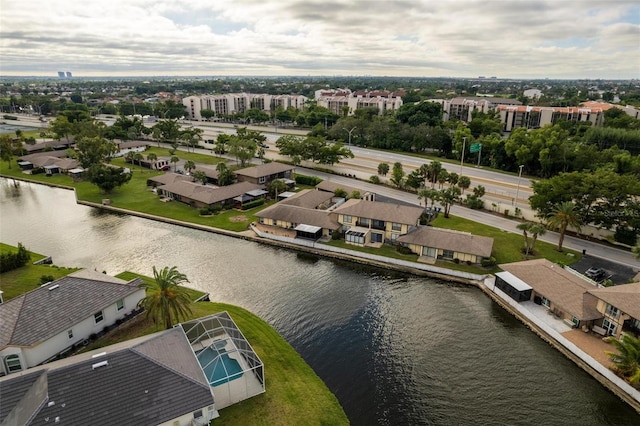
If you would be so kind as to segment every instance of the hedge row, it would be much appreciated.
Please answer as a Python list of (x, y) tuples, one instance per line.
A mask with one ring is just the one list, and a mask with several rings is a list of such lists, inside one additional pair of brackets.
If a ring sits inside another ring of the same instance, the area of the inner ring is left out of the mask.
[(314, 186), (322, 182), (322, 179), (314, 176), (298, 175), (296, 175), (295, 179), (296, 183), (304, 185)]
[(10, 271), (26, 265), (30, 259), (30, 255), (26, 248), (20, 243), (18, 243), (18, 248), (17, 252), (6, 252), (0, 254), (0, 273), (2, 273)]

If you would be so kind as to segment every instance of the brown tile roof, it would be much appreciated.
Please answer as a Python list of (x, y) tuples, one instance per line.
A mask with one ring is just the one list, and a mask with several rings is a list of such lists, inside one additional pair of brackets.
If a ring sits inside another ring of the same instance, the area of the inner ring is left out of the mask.
[(276, 162), (271, 162), (269, 163), (263, 164), (238, 170), (234, 172), (236, 175), (240, 175), (250, 177), (257, 178), (265, 176), (268, 176), (289, 171), (291, 171), (295, 168), (292, 166)]
[(397, 241), (402, 243), (415, 244), (426, 247), (433, 247), (441, 249), (450, 250), (460, 253), (465, 253), (483, 257), (490, 257), (492, 252), (493, 238), (475, 235), (469, 233), (454, 231), (426, 226), (419, 226), (414, 230), (407, 234), (398, 237)]
[(180, 174), (174, 173), (165, 173), (160, 175), (148, 178), (147, 181), (149, 182), (153, 182), (158, 184), (165, 185), (180, 181), (193, 181), (192, 177)]
[[(315, 209), (331, 201), (333, 197), (333, 193), (313, 190), (305, 190), (299, 192), (292, 196), (278, 203), (281, 204), (301, 207), (311, 209)], [(320, 209), (327, 208), (325, 207)]]
[(335, 213), (363, 218), (367, 218), (376, 220), (389, 221), (397, 223), (413, 225), (417, 224), (420, 217), (424, 210), (422, 208), (391, 203), (368, 201), (357, 199), (349, 199), (342, 205), (334, 210)]
[(49, 156), (40, 156), (26, 161), (30, 161), (35, 167), (56, 166), (63, 170), (69, 170), (78, 167), (78, 161), (74, 159), (68, 158), (61, 158)]
[(196, 201), (206, 204), (213, 204), (232, 199), (249, 191), (256, 189), (264, 189), (263, 185), (254, 184), (249, 182), (242, 182), (234, 184), (228, 186), (218, 187), (207, 186), (202, 184), (188, 181), (175, 181), (175, 182), (158, 187), (158, 189), (178, 195)]
[(362, 193), (367, 192), (365, 191), (351, 186), (340, 184), (329, 180), (325, 180), (315, 186), (315, 188), (322, 191), (334, 193), (338, 189), (342, 189), (349, 194), (354, 191), (358, 191)]
[(640, 320), (640, 282), (620, 285), (610, 287), (594, 289), (588, 291), (594, 296), (617, 308), (621, 311), (631, 316), (636, 319)]
[(340, 228), (340, 224), (335, 220), (329, 211), (323, 210), (317, 210), (278, 203), (255, 214), (257, 217), (266, 218), (274, 220), (280, 220), (296, 224), (303, 224), (315, 226), (331, 230), (336, 230)]
[(600, 319), (603, 315), (596, 310), (597, 299), (593, 295), (588, 293), (589, 290), (595, 290), (594, 286), (585, 280), (567, 271), (560, 266), (545, 259), (532, 260), (499, 265), (504, 270), (509, 272), (531, 286), (535, 292), (545, 297), (566, 312), (582, 320)]

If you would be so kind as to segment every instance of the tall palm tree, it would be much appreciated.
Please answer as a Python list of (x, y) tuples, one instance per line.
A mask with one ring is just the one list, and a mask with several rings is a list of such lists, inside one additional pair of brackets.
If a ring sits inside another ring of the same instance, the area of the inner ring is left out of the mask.
[(548, 225), (551, 229), (558, 230), (560, 236), (558, 246), (558, 251), (562, 251), (562, 247), (567, 227), (571, 226), (580, 232), (581, 228), (581, 221), (579, 215), (579, 213), (572, 202), (564, 202), (554, 206), (550, 215), (548, 218)]
[(636, 259), (640, 259), (640, 243), (639, 243), (634, 247), (633, 246), (632, 251), (635, 255)]
[(186, 160), (188, 161), (185, 161), (184, 166), (183, 166), (186, 171), (190, 173), (197, 168), (194, 162), (190, 160)]
[(179, 157), (175, 156), (173, 156), (170, 158), (170, 162), (174, 164), (174, 172), (176, 171), (177, 163), (180, 161)]
[(181, 319), (185, 319), (191, 312), (191, 300), (186, 288), (180, 285), (189, 282), (186, 276), (178, 271), (176, 267), (165, 267), (159, 272), (154, 265), (153, 269), (154, 279), (154, 283), (145, 283), (140, 286), (146, 290), (146, 295), (140, 302), (140, 306), (144, 308), (146, 317), (151, 319), (156, 324), (162, 323), (168, 329)]
[[(529, 222), (524, 222), (517, 225), (517, 229), (522, 230), (523, 232), (525, 257), (529, 255), (533, 251), (535, 243), (537, 240), (538, 236), (546, 234), (546, 229), (543, 225), (539, 223)], [(529, 239), (529, 234), (531, 234), (531, 239)]]
[(617, 371), (624, 377), (628, 379), (631, 384), (635, 385), (640, 383), (640, 338), (624, 333), (620, 339), (610, 338), (607, 341), (615, 346), (619, 353), (608, 351), (606, 353), (611, 359), (616, 366)]

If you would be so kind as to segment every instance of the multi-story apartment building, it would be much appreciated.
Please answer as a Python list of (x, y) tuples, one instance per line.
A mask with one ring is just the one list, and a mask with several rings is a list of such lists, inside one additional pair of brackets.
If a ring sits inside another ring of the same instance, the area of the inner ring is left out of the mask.
[(258, 108), (268, 113), (274, 111), (279, 107), (285, 109), (292, 107), (299, 109), (305, 106), (307, 98), (301, 95), (279, 95), (259, 94), (237, 93), (230, 93), (230, 94), (191, 96), (183, 98), (183, 104), (186, 108), (190, 119), (197, 120), (202, 120), (201, 112), (204, 108), (214, 111), (217, 116), (221, 116), (242, 113), (251, 108)]
[(315, 97), (318, 106), (324, 107), (339, 115), (343, 115), (346, 107), (346, 111), (349, 115), (353, 114), (355, 110), (368, 107), (373, 107), (377, 108), (380, 115), (384, 114), (388, 111), (394, 111), (400, 108), (403, 103), (401, 98), (405, 93), (401, 91), (394, 92), (388, 91), (359, 91), (353, 92), (348, 89), (337, 89), (333, 90), (319, 90), (315, 92)]
[(495, 110), (498, 106), (505, 105), (522, 105), (522, 103), (514, 99), (487, 97), (458, 97), (450, 99), (429, 99), (430, 102), (439, 103), (443, 108), (443, 121), (454, 119), (460, 120), (469, 123), (472, 119), (472, 114), (477, 111), (487, 113)]
[(594, 107), (593, 108), (579, 107), (549, 107), (519, 106), (499, 105), (498, 109), (503, 127), (503, 131), (510, 132), (516, 128), (523, 127), (529, 129), (533, 129), (540, 128), (548, 124), (554, 124), (560, 120), (564, 120), (578, 122), (590, 122), (592, 126), (601, 126), (604, 120), (603, 109)]

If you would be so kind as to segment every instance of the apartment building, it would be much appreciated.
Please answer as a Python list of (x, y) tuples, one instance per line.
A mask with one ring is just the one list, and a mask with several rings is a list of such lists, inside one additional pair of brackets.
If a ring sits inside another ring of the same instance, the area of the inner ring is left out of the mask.
[(513, 99), (489, 97), (458, 97), (450, 99), (428, 99), (429, 102), (439, 103), (443, 109), (443, 121), (454, 119), (466, 122), (471, 122), (474, 111), (488, 113), (495, 110), (499, 106), (503, 105), (516, 106), (523, 105), (520, 101)]
[(592, 126), (602, 126), (604, 119), (604, 109), (596, 107), (589, 108), (585, 107), (539, 107), (531, 106), (499, 105), (498, 109), (504, 132), (510, 132), (516, 128), (523, 127), (529, 129), (533, 129), (540, 128), (549, 124), (554, 124), (560, 120), (564, 120), (576, 122), (590, 122)]
[(389, 111), (395, 111), (403, 105), (402, 96), (406, 93), (402, 91), (393, 92), (384, 90), (380, 91), (359, 91), (353, 92), (348, 89), (336, 89), (332, 90), (319, 90), (315, 92), (315, 97), (318, 106), (324, 107), (330, 110), (335, 114), (340, 115), (344, 115), (345, 109), (350, 116), (358, 109), (370, 107), (374, 107), (378, 109), (378, 113), (382, 115)]
[(258, 108), (265, 112), (270, 113), (280, 107), (284, 109), (291, 107), (298, 109), (303, 108), (307, 100), (306, 96), (298, 95), (280, 95), (235, 93), (229, 94), (193, 96), (183, 98), (183, 104), (187, 109), (189, 118), (193, 120), (202, 120), (201, 111), (207, 109), (214, 111), (217, 116), (221, 116), (242, 113), (251, 108)]

